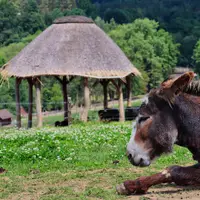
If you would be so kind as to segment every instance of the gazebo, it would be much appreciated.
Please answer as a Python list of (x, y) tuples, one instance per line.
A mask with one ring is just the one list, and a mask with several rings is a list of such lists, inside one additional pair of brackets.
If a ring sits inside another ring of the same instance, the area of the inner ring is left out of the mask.
[(72, 79), (77, 76), (83, 77), (84, 81), (84, 88), (85, 110), (83, 120), (87, 121), (87, 114), (89, 107), (89, 97), (88, 78), (94, 78), (99, 79), (103, 86), (104, 90), (104, 108), (107, 108), (107, 86), (109, 81), (112, 81), (116, 87), (119, 95), (120, 109), (120, 120), (124, 121), (123, 95), (122, 90), (122, 80), (127, 82), (130, 94), (130, 79), (131, 75), (137, 76), (141, 74), (132, 64), (118, 46), (94, 23), (92, 19), (82, 16), (69, 16), (56, 19), (52, 25), (45, 30), (29, 44), (17, 55), (2, 67), (0, 72), (3, 78), (14, 77), (16, 78), (16, 106), (17, 126), (21, 127), (21, 112), (19, 87), (22, 80), (27, 80), (29, 84), (29, 98), (28, 121), (28, 128), (32, 127), (33, 90), (34, 85), (36, 89), (36, 109), (38, 121), (38, 126), (42, 126), (41, 90), (41, 76), (54, 76), (60, 83), (62, 87), (64, 106), (64, 120), (68, 121), (68, 97), (67, 86)]

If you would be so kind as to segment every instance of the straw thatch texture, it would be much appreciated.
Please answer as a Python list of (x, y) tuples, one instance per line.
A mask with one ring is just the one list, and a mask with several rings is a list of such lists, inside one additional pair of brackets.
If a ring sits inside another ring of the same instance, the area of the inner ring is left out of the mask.
[(15, 57), (2, 68), (1, 73), (4, 78), (12, 76), (17, 77), (29, 77), (45, 75), (72, 75), (97, 78), (122, 78), (132, 73), (136, 75), (140, 75), (140, 73), (131, 63), (120, 49), (102, 30), (89, 20), (88, 22), (78, 23), (71, 21), (74, 23), (69, 23), (69, 19), (64, 18), (63, 24), (61, 20), (52, 25), (43, 32), (34, 40), (28, 45)]

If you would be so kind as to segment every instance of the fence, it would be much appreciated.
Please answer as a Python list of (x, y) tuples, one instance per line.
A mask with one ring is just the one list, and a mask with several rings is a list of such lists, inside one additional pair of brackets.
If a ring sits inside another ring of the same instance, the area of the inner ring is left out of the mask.
[[(54, 125), (55, 121), (61, 121), (63, 120), (64, 112), (63, 110), (57, 109), (50, 111), (43, 109), (43, 118), (44, 124), (49, 125)], [(88, 115), (88, 120), (92, 120), (95, 121), (99, 120), (98, 113), (99, 110), (103, 109), (103, 102), (101, 103), (94, 103), (90, 105), (90, 107)], [(76, 105), (68, 106), (70, 107), (69, 112), (69, 116), (71, 116), (72, 121), (76, 121), (80, 120), (82, 115), (84, 111), (84, 106), (79, 106), (75, 104)], [(1, 109), (6, 109), (11, 110), (8, 108), (12, 107), (13, 109), (13, 116), (11, 126), (16, 126), (15, 111), (15, 107), (16, 103), (14, 102), (0, 102), (0, 105)], [(25, 111), (21, 112), (22, 116), (22, 125), (25, 126), (28, 122), (28, 112), (23, 109)], [(114, 101), (109, 101), (108, 104), (109, 108), (117, 108), (118, 106), (118, 100), (112, 100)], [(63, 102), (47, 102), (49, 103), (45, 103), (45, 105), (54, 105), (55, 108), (57, 104), (57, 107), (61, 107), (63, 106)], [(22, 108), (27, 107), (29, 103), (27, 102), (22, 102), (20, 103), (22, 107)], [(37, 121), (36, 114), (37, 113), (33, 112), (33, 119), (33, 123)], [(1, 115), (0, 118), (0, 126), (7, 125), (7, 122), (5, 122), (1, 121)], [(36, 105), (33, 101), (33, 111), (34, 111)]]

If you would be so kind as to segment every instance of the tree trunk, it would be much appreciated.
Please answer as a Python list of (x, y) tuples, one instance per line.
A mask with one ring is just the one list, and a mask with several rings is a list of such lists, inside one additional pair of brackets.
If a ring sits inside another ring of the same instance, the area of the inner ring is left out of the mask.
[(119, 100), (119, 120), (120, 122), (124, 122), (125, 120), (124, 105), (123, 100), (123, 96), (122, 85), (121, 80), (118, 80), (118, 86)]
[(68, 84), (66, 76), (63, 77), (62, 86), (63, 97), (64, 105), (64, 121), (68, 122), (66, 123), (69, 124), (69, 109), (68, 105), (69, 107), (68, 96), (67, 84)]
[(87, 122), (88, 118), (88, 113), (90, 105), (90, 93), (88, 85), (88, 78), (84, 78), (84, 108), (82, 116), (82, 121)]
[(33, 85), (32, 78), (30, 78), (29, 80), (28, 78), (29, 90), (29, 95), (28, 100), (29, 98), (28, 113), (28, 128), (32, 128), (32, 117), (33, 103)]
[(129, 75), (126, 80), (127, 82), (127, 107), (131, 107), (132, 105), (132, 101), (131, 88), (131, 78)]
[(37, 120), (37, 127), (42, 127), (42, 112), (41, 97), (41, 84), (39, 76), (36, 80), (35, 84), (36, 92), (36, 104)]
[(21, 80), (20, 78), (16, 78), (15, 88), (16, 96), (16, 113), (17, 127), (20, 128), (21, 128), (21, 113), (20, 98), (20, 89), (19, 91)]

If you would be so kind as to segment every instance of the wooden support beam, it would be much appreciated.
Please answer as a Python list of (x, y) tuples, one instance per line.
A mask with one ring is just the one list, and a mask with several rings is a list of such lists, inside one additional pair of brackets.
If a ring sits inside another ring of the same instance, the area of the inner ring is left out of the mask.
[(21, 112), (20, 97), (20, 84), (22, 79), (20, 78), (16, 78), (15, 84), (16, 100), (16, 115), (17, 127), (20, 128), (21, 128)]
[(64, 76), (62, 82), (62, 90), (63, 94), (64, 108), (64, 121), (68, 122), (66, 123), (69, 124), (69, 109), (68, 94), (67, 85), (68, 83), (67, 78), (68, 77)]
[(116, 83), (114, 79), (111, 79), (111, 81), (116, 88), (118, 93), (119, 87), (117, 83)]
[(109, 80), (102, 79), (104, 80), (100, 81), (100, 83), (101, 83), (103, 87), (104, 101), (104, 109), (108, 108), (108, 89), (107, 91), (108, 87)]
[(125, 120), (124, 105), (123, 98), (122, 83), (119, 79), (118, 81), (118, 85), (119, 91), (118, 90), (119, 100), (119, 120), (120, 122), (124, 122)]
[(37, 120), (37, 127), (42, 127), (43, 124), (42, 119), (42, 111), (41, 96), (41, 84), (40, 77), (38, 77), (38, 79), (37, 77), (35, 81), (36, 95), (36, 104)]
[(59, 76), (55, 76), (56, 80), (57, 79), (61, 85), (63, 95), (64, 109), (64, 122), (65, 120), (67, 124), (69, 124), (71, 116), (70, 117), (70, 113), (71, 113), (69, 108), (68, 93), (68, 88), (67, 88), (69, 83), (74, 79), (74, 76), (69, 77), (65, 76), (64, 75), (62, 80)]
[(28, 128), (32, 128), (32, 118), (33, 104), (33, 83), (32, 78), (29, 78), (27, 79), (29, 87), (28, 103)]
[(124, 104), (123, 99), (123, 95), (122, 84), (123, 84), (122, 80), (118, 79), (118, 83), (113, 79), (110, 81), (113, 83), (117, 90), (119, 102), (119, 120), (120, 122), (124, 122), (125, 120)]
[(127, 107), (131, 107), (132, 105), (132, 99), (131, 84), (131, 78), (129, 75), (127, 78), (126, 76), (126, 80), (127, 92)]
[(88, 78), (84, 78), (84, 109), (81, 117), (82, 121), (87, 122), (88, 118), (88, 113), (90, 105), (90, 93), (88, 83)]
[(55, 76), (55, 78), (60, 82), (58, 83), (62, 84), (62, 80), (59, 76)]

